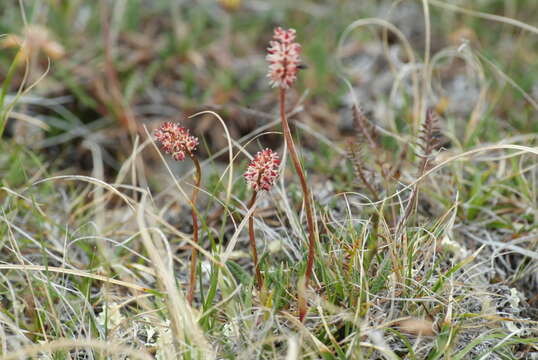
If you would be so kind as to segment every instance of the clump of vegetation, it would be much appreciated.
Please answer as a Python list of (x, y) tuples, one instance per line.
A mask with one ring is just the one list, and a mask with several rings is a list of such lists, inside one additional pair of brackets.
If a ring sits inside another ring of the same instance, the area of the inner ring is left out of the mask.
[[(532, 23), (538, 5), (531, 1), (485, 1), (465, 7), (441, 2), (341, 1), (338, 5), (311, 1), (283, 5), (232, 0), (196, 3), (131, 1), (93, 2), (31, 1), (0, 5), (0, 105), (0, 359), (239, 359), (531, 359), (538, 354), (538, 293), (536, 127), (538, 74), (534, 69), (538, 30)], [(276, 22), (294, 27), (297, 31), (274, 26)], [(268, 87), (278, 88), (278, 98)]]

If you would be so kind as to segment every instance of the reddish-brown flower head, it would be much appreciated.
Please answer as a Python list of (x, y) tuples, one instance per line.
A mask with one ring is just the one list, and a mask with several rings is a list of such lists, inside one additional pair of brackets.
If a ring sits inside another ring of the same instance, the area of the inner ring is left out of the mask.
[(301, 48), (299, 44), (295, 42), (296, 31), (292, 29), (285, 30), (278, 26), (274, 31), (273, 40), (269, 42), (268, 54), (265, 59), (269, 62), (269, 71), (268, 76), (270, 79), (270, 83), (273, 87), (288, 88), (295, 82), (301, 61), (299, 56)]
[(266, 149), (262, 151), (259, 151), (249, 165), (244, 175), (248, 185), (252, 187), (254, 191), (259, 191), (261, 190), (270, 191), (278, 175), (278, 170), (280, 163), (278, 154), (270, 149)]
[(175, 123), (169, 122), (165, 122), (162, 126), (155, 131), (154, 134), (157, 140), (161, 145), (164, 152), (172, 155), (175, 160), (180, 161), (184, 160), (186, 155), (192, 156), (192, 155), (199, 143), (198, 138), (189, 134), (189, 130)]

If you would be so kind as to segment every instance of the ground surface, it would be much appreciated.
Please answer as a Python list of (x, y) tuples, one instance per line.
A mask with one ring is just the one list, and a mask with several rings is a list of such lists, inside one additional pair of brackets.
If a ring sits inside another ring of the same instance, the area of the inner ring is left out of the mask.
[[(538, 359), (538, 147), (538, 2), (531, 0), (431, 1), (147, 1), (143, 0), (79, 1), (1, 1), (0, 14), (0, 141), (0, 360), (30, 356), (41, 359), (157, 358), (294, 359)], [(265, 51), (275, 26), (295, 27), (306, 67), (287, 96), (289, 117), (314, 198), (318, 239), (313, 281), (306, 290), (300, 284), (306, 267), (307, 235), (301, 188), (290, 160), (284, 155), (280, 179), (272, 191), (258, 197), (255, 214), (256, 240), (265, 287), (256, 291), (245, 216), (251, 194), (242, 177), (250, 157), (265, 146), (286, 154), (278, 116), (278, 92), (268, 85)], [(194, 169), (190, 161), (179, 163), (158, 151), (151, 134), (164, 121), (180, 121), (201, 139), (198, 155), (202, 164), (203, 181), (197, 203), (201, 242), (194, 306), (186, 303), (193, 227), (188, 197), (192, 189)], [(304, 323), (297, 320), (297, 298), (302, 293), (308, 300), (309, 312)]]

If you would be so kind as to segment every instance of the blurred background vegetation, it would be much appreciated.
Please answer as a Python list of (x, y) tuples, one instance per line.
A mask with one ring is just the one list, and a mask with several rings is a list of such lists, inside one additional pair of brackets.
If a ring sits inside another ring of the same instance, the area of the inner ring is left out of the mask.
[[(388, 99), (396, 74), (391, 65), (408, 61), (397, 37), (374, 26), (355, 30), (344, 45), (340, 54), (336, 53), (338, 41), (346, 27), (356, 19), (378, 17), (393, 22), (408, 38), (419, 60), (424, 57), (424, 16), (421, 1), (311, 1), (201, 0), (197, 1), (141, 0), (92, 1), (76, 0), (5, 0), (0, 3), (0, 33), (5, 34), (0, 40), (0, 79), (7, 91), (6, 104), (13, 100), (18, 89), (26, 89), (37, 81), (33, 89), (19, 98), (10, 118), (28, 121), (9, 121), (4, 136), (43, 152), (61, 168), (74, 167), (81, 171), (88, 170), (88, 151), (78, 145), (90, 133), (106, 151), (107, 168), (114, 173), (129, 152), (129, 136), (136, 132), (144, 136), (143, 125), (153, 128), (161, 120), (179, 120), (200, 110), (211, 109), (222, 115), (236, 138), (268, 122), (274, 111), (276, 97), (265, 78), (264, 51), (276, 25), (296, 28), (308, 69), (302, 73), (292, 103), (302, 98), (300, 120), (334, 140), (342, 140), (352, 129), (349, 110), (351, 103), (348, 89), (338, 75), (336, 64), (339, 56), (343, 61), (360, 103), (377, 123), (403, 133), (409, 132), (405, 119), (411, 115), (404, 87), (396, 101)], [(513, 135), (538, 131), (538, 123), (532, 101), (538, 102), (538, 36), (504, 20), (483, 18), (478, 11), (537, 25), (538, 2), (530, 0), (435, 1), (429, 2), (432, 39), (430, 56), (443, 51), (453, 52), (441, 58), (432, 78), (432, 97), (427, 101), (446, 117), (446, 130), (453, 139), (465, 138), (464, 148), (483, 142), (496, 141)], [(220, 131), (215, 133), (212, 121), (200, 118), (188, 124), (205, 137), (207, 144), (222, 148), (226, 142)], [(386, 108), (396, 110), (395, 124), (384, 124)], [(23, 41), (28, 61), (13, 63)], [(456, 4), (471, 12), (453, 11)], [(473, 114), (477, 102), (481, 103), (479, 114)], [(462, 47), (472, 50), (468, 57)]]

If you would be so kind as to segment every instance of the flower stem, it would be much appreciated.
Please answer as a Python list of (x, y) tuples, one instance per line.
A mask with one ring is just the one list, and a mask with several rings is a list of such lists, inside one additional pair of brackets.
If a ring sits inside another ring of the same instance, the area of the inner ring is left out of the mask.
[[(258, 261), (255, 236), (254, 229), (254, 223), (253, 214), (251, 214), (248, 221), (249, 229), (249, 237), (255, 271), (256, 279), (256, 285), (258, 289), (262, 289), (263, 285), (263, 277), (262, 277)], [(256, 200), (257, 195), (257, 191), (254, 191), (251, 199), (248, 206), (248, 210), (250, 211), (254, 205)]]
[[(310, 193), (294, 143), (286, 116), (285, 107), (285, 101), (286, 89), (280, 87), (280, 114), (282, 126), (286, 142), (294, 165), (301, 184), (304, 200), (306, 212), (308, 230), (309, 234), (309, 245), (307, 263), (305, 275), (305, 284), (307, 287), (311, 277), (314, 259), (316, 241), (313, 216), (313, 210)], [(306, 305), (305, 305), (303, 306), (299, 306), (299, 317), (302, 322), (307, 312)], [(299, 304), (307, 304), (304, 300), (299, 302)]]
[[(196, 169), (195, 180), (195, 185), (192, 191), (191, 198), (191, 211), (193, 226), (193, 242), (198, 245), (198, 224), (196, 207), (195, 206), (201, 182), (201, 167), (199, 162), (197, 158), (193, 155), (189, 154), (194, 164)], [(190, 277), (188, 296), (187, 297), (188, 303), (192, 305), (192, 303), (196, 286), (196, 280), (197, 258), (198, 250), (196, 246), (192, 246), (191, 258)]]

